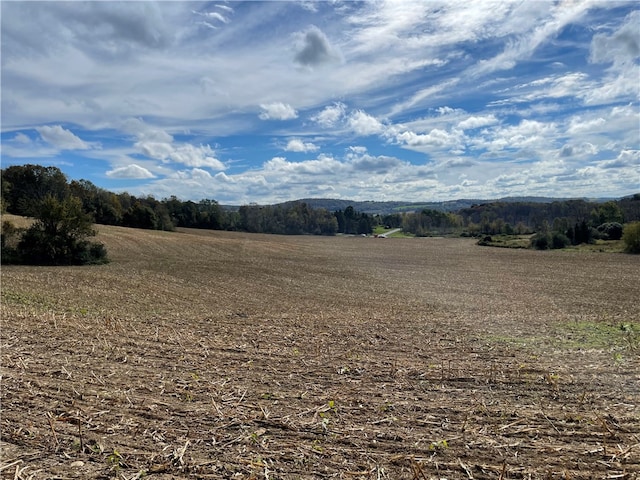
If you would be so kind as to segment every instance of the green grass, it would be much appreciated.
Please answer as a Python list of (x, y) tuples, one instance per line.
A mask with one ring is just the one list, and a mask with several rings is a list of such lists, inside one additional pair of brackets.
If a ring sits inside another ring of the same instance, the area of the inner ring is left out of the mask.
[[(598, 240), (592, 244), (584, 244), (573, 246), (569, 246), (562, 249), (558, 249), (558, 251), (575, 252), (592, 252), (615, 253), (620, 253), (624, 252), (625, 246), (623, 240), (617, 240), (613, 241), (607, 240)], [(482, 245), (486, 246), (508, 248), (530, 248), (530, 243), (532, 235), (512, 235), (500, 234), (498, 235), (490, 235), (491, 240), (484, 242), (484, 236), (480, 238)]]
[(9, 290), (4, 287), (1, 293), (2, 304), (27, 307), (48, 308), (52, 305), (45, 297), (31, 292), (22, 293)]
[(491, 241), (483, 242), (483, 245), (487, 246), (507, 248), (530, 248), (531, 235), (490, 235)]
[(618, 324), (614, 324), (582, 321), (580, 322), (572, 322), (560, 324), (559, 328), (562, 335), (560, 342), (565, 348), (586, 349), (618, 349), (623, 348), (631, 350), (637, 350), (640, 345), (640, 324), (636, 324), (629, 322)]
[(589, 252), (623, 253), (625, 249), (625, 243), (621, 240), (596, 240), (596, 242), (592, 244), (584, 244), (573, 246), (566, 247), (564, 250), (568, 251)]
[[(397, 232), (387, 236), (390, 238), (413, 238), (414, 236), (415, 235), (405, 233), (401, 230)], [(383, 227), (384, 226), (378, 226), (374, 228), (373, 233), (375, 235), (381, 235), (385, 234), (390, 231), (395, 230), (395, 228), (388, 229)]]
[(516, 337), (500, 335), (491, 335), (484, 338), (491, 343), (500, 343), (523, 348), (530, 347), (535, 349), (541, 345), (546, 344), (555, 349), (562, 350), (596, 350), (637, 354), (640, 353), (640, 324), (628, 322), (613, 324), (604, 322), (582, 321), (572, 321), (558, 324), (552, 334), (540, 336), (522, 337)]

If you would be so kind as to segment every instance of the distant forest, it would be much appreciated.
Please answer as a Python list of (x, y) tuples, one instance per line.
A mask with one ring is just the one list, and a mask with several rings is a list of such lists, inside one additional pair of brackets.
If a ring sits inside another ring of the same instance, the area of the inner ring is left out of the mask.
[[(178, 227), (299, 235), (371, 234), (378, 225), (391, 228), (401, 228), (407, 233), (419, 236), (452, 234), (474, 236), (504, 234), (521, 234), (545, 231), (558, 231), (569, 236), (573, 243), (581, 239), (584, 231), (608, 231), (612, 224), (622, 224), (640, 220), (640, 193), (620, 199), (601, 202), (578, 199), (546, 202), (537, 201), (500, 201), (468, 205), (465, 201), (417, 204), (397, 202), (366, 202), (367, 212), (357, 209), (347, 201), (321, 200), (298, 201), (272, 205), (245, 205), (233, 208), (220, 206), (215, 200), (205, 199), (198, 202), (180, 200), (174, 196), (159, 200), (151, 196), (138, 197), (125, 193), (114, 193), (98, 187), (86, 180), (69, 180), (58, 168), (35, 165), (11, 166), (1, 170), (1, 206), (3, 212), (25, 216), (34, 216), (41, 203), (48, 197), (64, 200), (73, 197), (79, 199), (86, 214), (90, 215), (95, 223), (130, 227), (171, 231)], [(320, 202), (331, 202), (340, 208), (331, 209), (311, 206)], [(375, 206), (384, 213), (374, 213)], [(450, 209), (455, 205), (463, 207), (455, 210)]]

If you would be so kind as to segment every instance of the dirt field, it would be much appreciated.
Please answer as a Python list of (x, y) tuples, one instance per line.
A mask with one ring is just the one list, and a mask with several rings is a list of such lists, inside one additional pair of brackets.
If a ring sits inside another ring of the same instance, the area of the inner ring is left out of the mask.
[(113, 262), (107, 266), (51, 268), (2, 266), (2, 280), (0, 473), (4, 479), (97, 478), (140, 479), (205, 478), (228, 479), (640, 479), (640, 257), (622, 254), (494, 249), (475, 245), (472, 239), (397, 239), (292, 237), (197, 231), (164, 233), (101, 226), (98, 239), (106, 244)]

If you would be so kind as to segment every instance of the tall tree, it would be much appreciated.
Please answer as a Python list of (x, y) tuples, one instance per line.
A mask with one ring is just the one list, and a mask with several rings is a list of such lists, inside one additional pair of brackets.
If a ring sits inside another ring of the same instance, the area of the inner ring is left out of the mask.
[(35, 216), (40, 204), (47, 196), (51, 196), (61, 201), (69, 196), (70, 192), (66, 177), (58, 167), (46, 167), (38, 165), (27, 164), (23, 166), (11, 166), (2, 170), (3, 198), (7, 211), (16, 215)]

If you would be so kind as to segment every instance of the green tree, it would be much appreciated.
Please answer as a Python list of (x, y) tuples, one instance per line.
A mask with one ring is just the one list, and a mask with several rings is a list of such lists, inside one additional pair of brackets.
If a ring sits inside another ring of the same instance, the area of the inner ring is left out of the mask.
[(625, 225), (622, 238), (625, 244), (625, 251), (629, 253), (640, 254), (640, 222), (632, 222)]
[(569, 245), (570, 245), (571, 241), (567, 236), (560, 232), (557, 231), (552, 233), (551, 238), (551, 249), (560, 249), (564, 248)]
[(624, 219), (623, 213), (617, 202), (613, 201), (609, 201), (600, 205), (596, 208), (592, 210), (591, 215), (593, 223), (595, 226), (607, 223), (622, 223)]
[(26, 216), (35, 216), (41, 202), (49, 195), (60, 200), (69, 196), (69, 187), (66, 176), (56, 167), (47, 167), (29, 164), (22, 166), (11, 166), (2, 170), (2, 186), (3, 203), (9, 213)]
[(108, 262), (106, 250), (102, 244), (90, 242), (86, 238), (96, 235), (92, 225), (91, 216), (83, 211), (80, 199), (71, 197), (61, 200), (49, 194), (38, 206), (35, 212), (36, 221), (24, 232), (17, 246), (17, 254), (20, 262), (29, 264), (60, 265), (77, 265), (95, 263), (104, 263)]
[(623, 231), (623, 227), (620, 223), (614, 222), (609, 223), (605, 223), (597, 227), (597, 231), (601, 234), (604, 239), (609, 240), (621, 240)]
[(551, 241), (551, 237), (549, 233), (544, 232), (540, 232), (533, 236), (530, 241), (533, 248), (539, 250), (546, 250), (550, 248), (552, 244)]
[(131, 207), (123, 216), (123, 224), (129, 227), (147, 229), (158, 229), (159, 221), (155, 211), (148, 205), (138, 200)]

